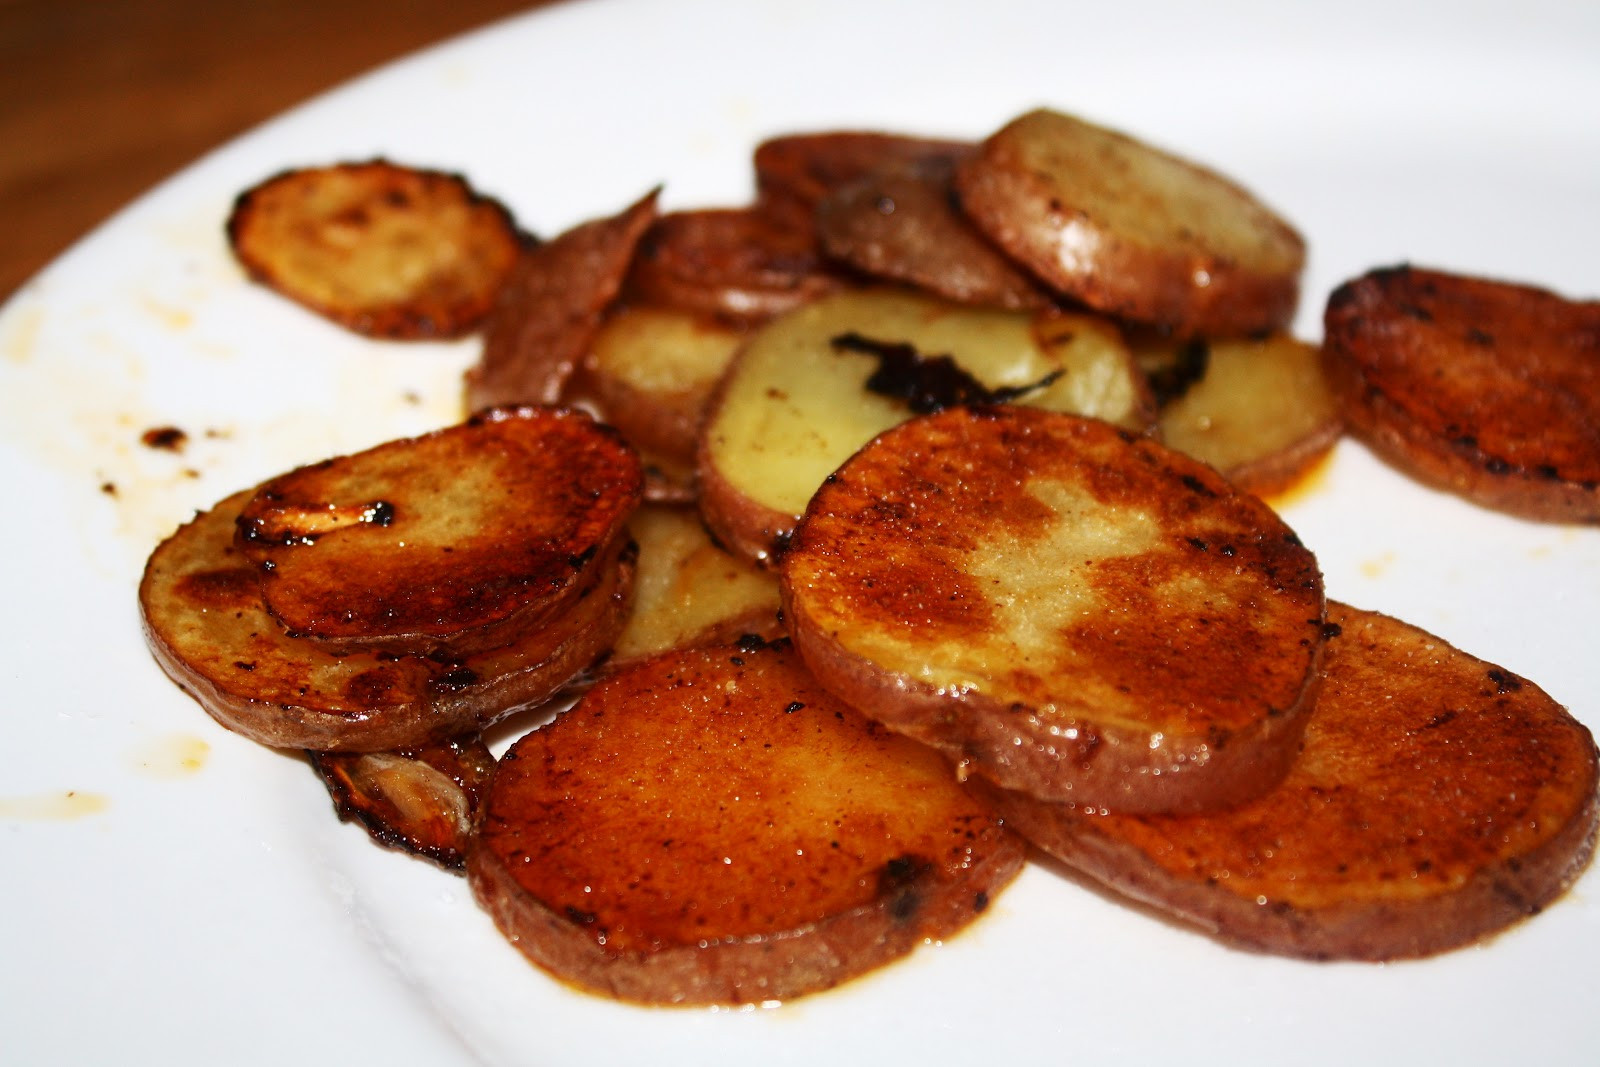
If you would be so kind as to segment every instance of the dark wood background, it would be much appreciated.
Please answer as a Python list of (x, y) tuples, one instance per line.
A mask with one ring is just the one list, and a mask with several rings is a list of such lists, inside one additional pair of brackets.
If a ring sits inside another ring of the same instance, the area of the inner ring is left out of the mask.
[(0, 0), (0, 300), (126, 202), (205, 152), (271, 116), (376, 65), (506, 15), (540, 5), (538, 0)]

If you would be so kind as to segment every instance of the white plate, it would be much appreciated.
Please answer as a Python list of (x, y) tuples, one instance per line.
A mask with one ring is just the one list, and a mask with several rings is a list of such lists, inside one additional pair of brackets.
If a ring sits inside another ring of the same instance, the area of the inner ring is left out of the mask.
[[(161, 675), (142, 648), (133, 593), (144, 556), (179, 521), (237, 488), (293, 465), (451, 422), (472, 344), (409, 347), (361, 342), (244, 282), (219, 228), (235, 192), (282, 167), (375, 155), (462, 170), (543, 234), (615, 209), (660, 181), (669, 207), (737, 202), (749, 194), (748, 152), (763, 134), (836, 125), (979, 136), (1036, 103), (1077, 111), (1205, 161), (1245, 182), (1300, 225), (1313, 249), (1299, 329), (1314, 339), (1328, 288), (1372, 266), (1407, 261), (1528, 280), (1572, 293), (1600, 293), (1600, 8), (1557, 0), (1506, 5), (1170, 3), (760, 3), (670, 0), (562, 5), (457, 41), (365, 78), (234, 143), (152, 192), (25, 287), (0, 316), (0, 468), (5, 498), (0, 633), (5, 676), (0, 1041), (9, 1062), (243, 1062), (742, 1063), (1269, 1061), (1593, 1062), (1600, 1036), (1591, 983), (1600, 949), (1600, 876), (1591, 873), (1544, 915), (1485, 945), (1416, 964), (1319, 966), (1238, 953), (1031, 869), (972, 931), (846, 988), (775, 1009), (647, 1011), (574, 994), (525, 964), (473, 906), (462, 880), (374, 846), (335, 818), (304, 764), (225, 733)], [(1537, 681), (1592, 726), (1600, 726), (1600, 530), (1523, 524), (1410, 485), (1347, 442), (1326, 477), (1286, 515), (1322, 560), (1331, 596), (1398, 615)], [(172, 424), (190, 435), (181, 455), (141, 447), (141, 431)]]

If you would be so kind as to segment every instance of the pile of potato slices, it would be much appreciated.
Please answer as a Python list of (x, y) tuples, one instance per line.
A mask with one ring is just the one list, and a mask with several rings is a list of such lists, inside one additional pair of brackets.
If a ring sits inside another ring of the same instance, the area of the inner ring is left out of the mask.
[[(1597, 751), (1588, 731), (1534, 684), (1394, 619), (1327, 601), (1315, 555), (1265, 501), (1306, 475), (1349, 426), (1397, 466), (1491, 506), (1545, 520), (1596, 521), (1600, 457), (1596, 306), (1521, 286), (1404, 268), (1375, 271), (1332, 294), (1322, 347), (1291, 337), (1305, 242), (1272, 208), (1220, 173), (1070, 115), (1039, 109), (974, 142), (839, 130), (774, 138), (755, 149), (752, 204), (664, 213), (658, 192), (541, 242), (493, 208), (514, 261), (477, 276), (483, 351), (464, 384), (470, 418), (459, 426), (294, 471), (220, 502), (155, 550), (139, 595), (158, 662), (221, 723), (270, 745), (308, 749), (339, 810), (384, 842), (465, 871), (479, 900), (528, 959), (577, 986), (632, 1001), (683, 1004), (782, 1000), (829, 987), (954, 932), (984, 912), (1034, 848), (1107, 888), (1235, 946), (1308, 958), (1390, 959), (1440, 953), (1503, 928), (1559, 897), (1590, 859), (1596, 832)], [(447, 211), (393, 193), (395, 163), (367, 171), (356, 165), (288, 172), (241, 196), (228, 232), (251, 275), (348, 327), (407, 318), (337, 304), (338, 282), (296, 284), (264, 263), (359, 266), (357, 289), (428, 305), (464, 237), (406, 238), (462, 225), (464, 205), (492, 204), (461, 181)], [(1424, 393), (1466, 350), (1475, 380), (1460, 391)], [(1498, 376), (1517, 383), (1517, 405), (1487, 405)], [(501, 721), (510, 747), (496, 760), (484, 731)], [(328, 174), (340, 176), (338, 210), (326, 209)]]

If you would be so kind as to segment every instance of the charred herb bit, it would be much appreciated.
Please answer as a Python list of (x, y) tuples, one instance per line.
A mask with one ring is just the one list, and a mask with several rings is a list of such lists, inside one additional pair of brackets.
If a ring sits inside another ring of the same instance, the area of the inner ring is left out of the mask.
[(1158, 407), (1165, 407), (1185, 394), (1196, 383), (1204, 377), (1209, 365), (1209, 347), (1203, 339), (1196, 338), (1179, 347), (1169, 360), (1147, 370), (1147, 380)]
[(875, 394), (905, 402), (914, 414), (931, 414), (952, 406), (1006, 403), (1047, 387), (1060, 378), (1065, 371), (1059, 369), (1031, 384), (990, 390), (958, 365), (950, 355), (923, 356), (911, 343), (873, 339), (850, 331), (832, 338), (830, 343), (836, 351), (870, 355), (878, 359), (878, 367), (867, 380), (866, 388)]

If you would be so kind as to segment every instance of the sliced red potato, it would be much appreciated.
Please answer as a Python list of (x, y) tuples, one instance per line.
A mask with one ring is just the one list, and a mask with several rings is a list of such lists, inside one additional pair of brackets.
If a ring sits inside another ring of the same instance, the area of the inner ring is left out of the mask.
[(770, 640), (780, 636), (778, 584), (774, 575), (743, 558), (727, 552), (712, 541), (696, 510), (646, 505), (630, 520), (630, 529), (640, 548), (634, 609), (605, 667), (609, 671), (670, 650), (733, 642), (748, 635)]
[(1546, 907), (1574, 881), (1591, 857), (1596, 827), (1596, 752), (1590, 732), (1532, 683), (1395, 619), (1330, 603), (1329, 622), (1340, 631), (1328, 641), (1325, 679), (1305, 732), (1303, 750), (1285, 779), (1265, 795), (1228, 811), (1197, 815), (1129, 815), (997, 794), (1007, 822), (1074, 869), (1158, 911), (1182, 919), (1231, 944), (1297, 957), (1381, 960), (1428, 955), (1474, 942)]
[(1122, 134), (1058, 112), (1037, 109), (1014, 120), (983, 142), (979, 152), (958, 168), (957, 185), (963, 210), (989, 238), (1056, 290), (1109, 315), (1168, 327), (1183, 335), (1226, 336), (1247, 335), (1286, 327), (1295, 312), (1306, 248), (1297, 231), (1250, 193), (1221, 175)]
[(954, 202), (953, 178), (956, 158), (952, 155), (875, 173), (839, 186), (826, 196), (816, 208), (817, 235), (824, 254), (870, 277), (904, 283), (959, 303), (1014, 309), (1037, 309), (1055, 304), (1054, 297), (978, 232)]
[(711, 394), (745, 337), (745, 331), (713, 318), (679, 310), (646, 306), (629, 306), (614, 313), (599, 330), (584, 365), (584, 381), (609, 421), (638, 447), (692, 463), (698, 431)]
[(792, 309), (839, 287), (841, 279), (823, 266), (810, 225), (799, 227), (777, 217), (751, 208), (726, 208), (672, 213), (659, 218), (645, 236), (628, 281), (629, 299), (737, 322), (759, 322)]
[(967, 926), (1021, 868), (1023, 849), (956, 781), (950, 768), (933, 752), (874, 725), (821, 690), (786, 645), (690, 651), (657, 658), (596, 684), (572, 710), (515, 743), (500, 760), (467, 862), (475, 895), (518, 949), (542, 968), (582, 988), (629, 1000), (666, 1004), (745, 1003), (787, 999), (835, 985)]
[(378, 337), (400, 339), (455, 337), (480, 326), (527, 240), (504, 205), (475, 191), (462, 176), (375, 160), (285, 171), (247, 190), (237, 198), (226, 225), (233, 252), (252, 278), (351, 330)]
[(809, 227), (822, 200), (842, 185), (884, 170), (930, 160), (950, 160), (970, 152), (974, 146), (966, 142), (873, 131), (826, 131), (782, 135), (762, 142), (752, 155), (759, 203), (763, 211), (795, 220), (796, 226)]
[(321, 641), (332, 650), (369, 649), (454, 656), (503, 645), (564, 610), (594, 580), (590, 560), (607, 555), (641, 496), (642, 476), (637, 456), (615, 433), (580, 412), (556, 408), (492, 409), (460, 425), (301, 468), (263, 483), (238, 515), (239, 543), (243, 557), (259, 567), (260, 596), (268, 611), (297, 637)]
[(633, 551), (620, 540), (593, 564), (595, 578), (562, 614), (507, 646), (455, 658), (400, 655), (380, 650), (337, 653), (318, 642), (291, 637), (263, 607), (258, 570), (235, 545), (236, 518), (253, 493), (246, 490), (223, 501), (165, 540), (150, 557), (140, 587), (140, 607), (147, 640), (162, 669), (221, 724), (266, 745), (324, 751), (371, 752), (405, 748), (475, 731), (558, 693), (608, 651), (627, 618), (633, 580)]
[(473, 829), (474, 815), (496, 764), (492, 753), (477, 734), (403, 750), (371, 753), (308, 752), (311, 764), (326, 785), (341, 820), (359, 822), (377, 843), (423, 857), (453, 871), (464, 868), (467, 844)]
[(1261, 496), (1285, 491), (1331, 449), (1344, 430), (1337, 404), (1322, 370), (1319, 349), (1280, 332), (1264, 338), (1190, 342), (1186, 347), (1203, 353), (1203, 375), (1161, 409), (1156, 423), (1163, 443), (1218, 469), (1232, 484)]
[(1143, 381), (1115, 325), (1096, 316), (1051, 312), (1035, 314), (965, 307), (908, 292), (883, 289), (839, 293), (771, 323), (751, 337), (722, 382), (702, 432), (699, 459), (702, 511), (719, 541), (749, 558), (766, 560), (782, 544), (817, 487), (841, 463), (876, 434), (930, 407), (1012, 395), (1020, 403), (1092, 415), (1138, 429), (1147, 425), (1152, 413)]
[(1325, 315), (1325, 364), (1352, 432), (1399, 469), (1424, 482), (1461, 495), (1484, 506), (1538, 521), (1600, 523), (1600, 301), (1573, 301), (1534, 287), (1408, 267), (1373, 271), (1340, 287), (1330, 297)]
[(552, 404), (561, 400), (564, 388), (587, 351), (605, 312), (617, 298), (642, 235), (657, 217), (657, 191), (651, 192), (616, 216), (589, 221), (524, 254), (500, 293), (486, 327), (483, 354), (466, 375), (466, 397), (469, 411), (514, 404)]
[(973, 772), (1032, 795), (1127, 811), (1193, 811), (1231, 805), (1267, 790), (1286, 774), (1317, 687), (1323, 632), (1323, 587), (1315, 558), (1263, 502), (1232, 487), (1209, 467), (1104, 422), (1017, 405), (951, 409), (891, 428), (851, 458), (818, 489), (779, 564), (786, 625), (809, 667), (829, 690), (889, 726), (935, 747)]

